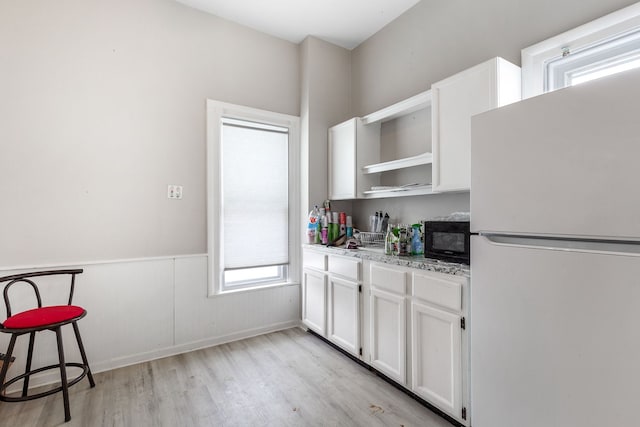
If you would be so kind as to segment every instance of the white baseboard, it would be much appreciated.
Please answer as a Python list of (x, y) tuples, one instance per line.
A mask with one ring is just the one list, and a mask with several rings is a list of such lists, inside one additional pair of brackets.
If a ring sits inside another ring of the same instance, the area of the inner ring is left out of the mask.
[(298, 320), (272, 324), (258, 328), (249, 329), (221, 336), (214, 337), (178, 345), (155, 351), (142, 353), (135, 355), (119, 358), (108, 361), (97, 363), (94, 368), (92, 364), (92, 371), (98, 373), (132, 365), (197, 350), (222, 344), (282, 330), (297, 326), (301, 323)]
[[(131, 355), (114, 359), (93, 363), (89, 360), (92, 371), (94, 374), (150, 361), (180, 354), (261, 335), (282, 330), (301, 326), (301, 322), (297, 320), (277, 323), (261, 327), (244, 330), (225, 335), (172, 346), (163, 349)], [(30, 380), (30, 389), (59, 382), (60, 380), (59, 370), (53, 370), (34, 375)], [(20, 381), (6, 391), (10, 393), (16, 392), (22, 390), (22, 383)], [(69, 377), (71, 380), (74, 376), (73, 371), (69, 371)], [(19, 374), (12, 373), (7, 375), (13, 377)], [(68, 362), (74, 362), (74, 360), (68, 360)]]

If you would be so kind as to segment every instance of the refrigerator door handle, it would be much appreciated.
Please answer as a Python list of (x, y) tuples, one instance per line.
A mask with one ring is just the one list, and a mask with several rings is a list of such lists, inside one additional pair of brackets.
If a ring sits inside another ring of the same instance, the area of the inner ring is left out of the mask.
[(640, 257), (640, 241), (624, 241), (570, 238), (562, 237), (548, 237), (502, 234), (480, 233), (479, 237), (483, 238), (493, 245), (521, 248), (575, 252), (601, 254), (632, 256), (636, 256)]

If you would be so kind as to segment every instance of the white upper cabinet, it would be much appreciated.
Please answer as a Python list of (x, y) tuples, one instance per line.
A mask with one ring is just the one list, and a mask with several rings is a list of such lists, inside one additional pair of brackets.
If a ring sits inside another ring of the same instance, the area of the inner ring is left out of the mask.
[(433, 152), (432, 183), (434, 192), (465, 191), (470, 190), (470, 178), (471, 116), (521, 100), (521, 72), (519, 67), (501, 58), (494, 58), (432, 85), (432, 148)]
[(336, 200), (409, 196), (454, 191), (470, 191), (470, 177), (471, 116), (521, 100), (521, 72), (519, 67), (500, 58), (495, 58), (433, 84), (429, 90), (360, 118), (354, 118), (330, 128), (328, 137), (329, 199)]
[(329, 198), (334, 200), (407, 196), (431, 193), (431, 164), (432, 160), (430, 139), (431, 133), (431, 92), (427, 91), (360, 118), (354, 118), (329, 129)]
[(364, 175), (360, 172), (365, 165), (376, 161), (375, 153), (379, 152), (380, 125), (363, 125), (361, 118), (354, 118), (330, 128), (328, 134), (328, 180), (329, 199), (334, 200), (355, 199), (363, 196), (363, 192), (369, 189), (378, 182), (378, 178), (372, 175)]
[(431, 148), (431, 91), (426, 91), (370, 114), (362, 118), (363, 123), (369, 125), (380, 124), (380, 145), (376, 163), (365, 165), (361, 172), (365, 175), (379, 176), (379, 185), (364, 191), (364, 196), (368, 198), (395, 197), (427, 194), (431, 194), (431, 165), (432, 161)]

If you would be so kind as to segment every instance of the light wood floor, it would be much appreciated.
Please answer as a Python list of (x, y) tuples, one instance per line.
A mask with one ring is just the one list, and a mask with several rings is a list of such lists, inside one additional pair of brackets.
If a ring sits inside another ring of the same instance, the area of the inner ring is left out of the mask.
[(0, 402), (0, 425), (5, 426), (175, 426), (392, 426), (451, 427), (449, 423), (316, 337), (297, 328), (287, 330), (102, 373), (95, 374), (96, 388), (90, 389), (86, 379), (70, 389), (72, 420), (65, 425), (61, 392), (45, 398), (23, 403)]

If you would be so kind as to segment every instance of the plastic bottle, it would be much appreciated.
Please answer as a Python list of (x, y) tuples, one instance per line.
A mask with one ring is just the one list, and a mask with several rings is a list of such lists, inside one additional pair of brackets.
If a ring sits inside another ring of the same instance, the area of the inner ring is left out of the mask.
[(346, 221), (346, 235), (349, 239), (349, 237), (353, 237), (353, 233), (352, 218), (351, 216), (347, 216)]
[(322, 219), (325, 215), (325, 211), (324, 207), (319, 209), (318, 219), (317, 224), (316, 222), (317, 227), (315, 239), (315, 243), (320, 244), (322, 243)]
[(328, 234), (328, 219), (326, 214), (322, 218), (321, 240), (322, 244), (326, 245), (329, 243)]
[(387, 230), (390, 218), (388, 213), (385, 213), (385, 214), (382, 220), (382, 224), (381, 231), (384, 232)]
[(319, 214), (317, 205), (310, 211), (309, 215), (307, 235), (308, 237), (308, 243), (312, 244), (316, 242), (317, 223), (319, 218)]
[(394, 242), (393, 228), (392, 224), (388, 224), (385, 239), (385, 254), (388, 255), (393, 255), (394, 253), (393, 240)]
[(330, 223), (332, 218), (331, 215), (331, 211), (330, 200), (325, 200), (323, 204), (323, 206), (325, 210), (325, 212), (328, 218), (328, 222)]
[(407, 225), (399, 226), (399, 233), (397, 247), (397, 256), (406, 256), (410, 254), (409, 240), (407, 234)]
[(334, 211), (330, 214), (332, 214), (332, 218), (331, 223), (329, 226), (329, 242), (333, 242), (335, 240), (339, 237), (339, 213), (335, 211)]
[(411, 253), (414, 255), (422, 255), (424, 252), (422, 240), (421, 224), (412, 224), (412, 249)]
[(346, 219), (347, 217), (345, 212), (340, 212), (339, 217), (339, 228), (338, 237), (346, 234)]

